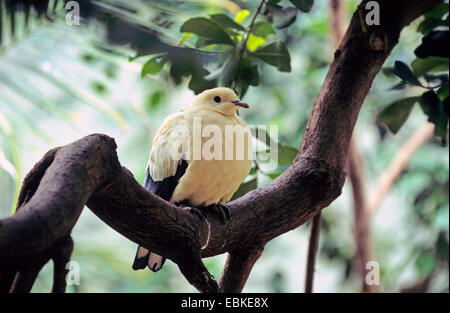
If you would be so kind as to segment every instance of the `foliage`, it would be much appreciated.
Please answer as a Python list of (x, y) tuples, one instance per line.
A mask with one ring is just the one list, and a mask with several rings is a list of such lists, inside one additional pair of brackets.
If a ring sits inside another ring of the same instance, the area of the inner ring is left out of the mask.
[[(216, 56), (208, 66), (211, 70), (206, 69), (206, 61), (201, 58), (178, 60), (179, 55), (168, 52), (162, 56), (170, 61), (170, 75), (176, 83), (180, 83), (183, 76), (190, 76), (189, 88), (198, 93), (209, 88), (219, 86), (233, 87), (242, 98), (250, 86), (257, 86), (259, 82), (259, 67), (262, 62), (274, 66), (280, 71), (290, 72), (291, 68), (289, 52), (284, 42), (277, 39), (277, 32), (270, 22), (262, 20), (255, 21), (259, 14), (263, 12), (269, 21), (273, 21), (273, 12), (284, 12), (284, 8), (279, 5), (279, 1), (262, 2), (256, 10), (248, 26), (243, 26), (248, 20), (249, 11), (245, 9), (240, 11), (233, 17), (223, 13), (217, 14), (212, 14), (208, 17), (196, 17), (190, 18), (181, 25), (180, 30), (183, 34), (180, 44), (186, 47), (190, 47), (200, 55), (204, 52), (212, 53)], [(291, 1), (301, 10), (307, 13), (311, 8), (313, 1)], [(163, 64), (159, 66), (152, 66), (153, 71), (142, 70), (146, 74), (156, 74), (163, 68)], [(286, 28), (294, 21), (291, 16), (291, 23), (284, 22), (282, 27), (277, 23), (276, 28)], [(292, 11), (291, 15), (295, 18), (297, 14), (297, 9), (293, 7), (287, 7)], [(186, 68), (186, 63), (195, 64), (195, 68)], [(154, 62), (155, 56), (147, 62)]]
[(402, 81), (391, 88), (395, 90), (400, 90), (417, 87), (427, 90), (420, 96), (410, 97), (393, 102), (382, 110), (378, 117), (379, 122), (386, 125), (395, 135), (407, 119), (415, 103), (419, 103), (424, 113), (428, 116), (428, 120), (435, 125), (435, 135), (441, 138), (444, 145), (447, 141), (449, 114), (449, 76), (448, 72), (449, 64), (449, 3), (442, 3), (433, 10), (425, 14), (423, 21), (417, 26), (417, 31), (424, 34), (422, 38), (422, 43), (416, 48), (414, 52), (417, 58), (411, 62), (411, 67), (400, 61), (396, 61), (393, 67), (385, 69), (385, 73), (397, 76)]

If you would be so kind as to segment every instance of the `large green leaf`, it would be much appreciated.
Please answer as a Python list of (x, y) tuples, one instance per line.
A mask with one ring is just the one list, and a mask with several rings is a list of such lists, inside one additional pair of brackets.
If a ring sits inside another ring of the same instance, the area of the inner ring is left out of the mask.
[(255, 23), (252, 29), (252, 33), (256, 36), (266, 38), (271, 34), (276, 34), (276, 32), (273, 26), (269, 23), (265, 21), (259, 21)]
[(314, 3), (314, 0), (288, 0), (293, 4), (301, 11), (306, 13), (310, 12), (311, 9)]
[(246, 31), (244, 27), (237, 23), (232, 19), (225, 14), (212, 14), (214, 15), (210, 15), (211, 20), (212, 20), (217, 24), (223, 28), (230, 28), (235, 29), (241, 31)]
[(396, 134), (405, 122), (410, 114), (414, 104), (420, 100), (420, 97), (410, 97), (396, 101), (390, 104), (382, 110), (378, 116), (377, 121), (382, 124), (384, 124), (388, 127), (390, 131)]
[(421, 76), (426, 73), (429, 72), (433, 72), (448, 71), (449, 67), (449, 60), (448, 58), (440, 57), (428, 57), (424, 59), (418, 58), (416, 58), (411, 64), (412, 68), (416, 76)]
[(143, 66), (141, 72), (141, 77), (145, 77), (148, 74), (152, 75), (156, 75), (162, 69), (164, 65), (168, 60), (167, 56), (159, 55), (148, 60)]
[(288, 51), (284, 43), (280, 41), (277, 41), (265, 46), (260, 48), (252, 54), (254, 56), (260, 59), (264, 62), (271, 65), (277, 67), (279, 71), (284, 72), (290, 72), (291, 68), (290, 63), (290, 56)]
[(220, 44), (233, 45), (235, 44), (228, 33), (221, 27), (218, 24), (211, 20), (203, 17), (196, 17), (188, 20), (181, 26), (180, 31), (185, 32), (193, 33), (199, 36), (206, 38), (212, 44)]
[(393, 71), (394, 74), (404, 81), (405, 81), (413, 85), (420, 86), (421, 86), (421, 84), (416, 77), (410, 67), (406, 64), (400, 61), (396, 61), (394, 64)]

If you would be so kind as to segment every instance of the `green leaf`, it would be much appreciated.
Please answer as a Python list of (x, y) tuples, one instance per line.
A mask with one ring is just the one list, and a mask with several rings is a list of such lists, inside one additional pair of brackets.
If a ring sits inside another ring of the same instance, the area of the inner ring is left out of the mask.
[(444, 20), (443, 20), (440, 18), (429, 18), (422, 21), (417, 28), (417, 31), (423, 34), (425, 34), (439, 26), (448, 26), (448, 21)]
[(229, 87), (238, 69), (239, 53), (239, 49), (235, 49), (235, 51), (231, 54), (230, 55), (228, 59), (224, 65), (223, 68), (221, 75), (219, 76), (218, 83), (221, 86)]
[(449, 12), (449, 4), (447, 3), (441, 3), (432, 10), (425, 13), (424, 15), (426, 19), (431, 18), (442, 18), (445, 14)]
[(204, 77), (209, 74), (208, 71), (202, 68), (202, 69), (192, 74), (191, 79), (188, 85), (189, 89), (193, 90), (195, 94), (198, 94), (208, 89), (211, 89), (217, 87), (216, 81), (210, 81), (205, 79)]
[(199, 36), (207, 39), (212, 44), (219, 44), (234, 45), (234, 42), (226, 31), (221, 27), (217, 24), (211, 20), (203, 17), (199, 17), (195, 18), (192, 18), (188, 20), (181, 26), (180, 31), (183, 32), (193, 33)]
[(444, 85), (440, 88), (439, 89), (437, 93), (439, 97), (443, 102), (444, 100), (445, 99), (449, 97), (449, 85), (447, 84), (448, 85)]
[(258, 49), (258, 50), (251, 54), (266, 63), (277, 67), (279, 71), (284, 72), (290, 72), (291, 68), (290, 63), (290, 56), (288, 51), (284, 43), (280, 41), (277, 41), (265, 46)]
[(444, 233), (440, 233), (436, 242), (436, 247), (437, 253), (439, 257), (447, 262), (449, 262), (449, 244)]
[(305, 13), (306, 13), (310, 12), (312, 7), (314, 3), (314, 0), (288, 0), (293, 4), (301, 11)]
[(433, 90), (430, 90), (430, 91), (423, 93), (420, 99), (420, 105), (422, 109), (427, 116), (429, 121), (436, 124), (439, 121), (441, 113), (442, 113), (441, 102)]
[(205, 69), (203, 67), (203, 61), (201, 57), (198, 53), (193, 53), (189, 51), (180, 50), (176, 52), (181, 54), (172, 53), (170, 58), (171, 60), (170, 75), (176, 85), (180, 84), (184, 77), (191, 77), (188, 87), (192, 90), (197, 94), (207, 89), (215, 88), (217, 85), (215, 80), (206, 80), (205, 77), (210, 73)]
[(434, 91), (430, 89), (430, 91), (424, 93), (420, 99), (420, 105), (425, 114), (428, 116), (428, 121), (435, 124), (434, 134), (439, 137), (442, 138), (443, 142), (446, 142), (448, 123), (448, 116), (444, 110), (444, 105)]
[(252, 33), (253, 35), (261, 37), (266, 38), (271, 34), (276, 34), (276, 32), (274, 28), (270, 23), (263, 21), (259, 21), (255, 23), (252, 29)]
[(387, 126), (392, 133), (396, 134), (402, 126), (406, 121), (409, 116), (414, 104), (420, 100), (420, 97), (410, 97), (396, 101), (390, 104), (381, 111), (377, 118), (378, 122)]
[(424, 59), (418, 58), (416, 58), (411, 64), (411, 65), (415, 75), (418, 77), (423, 75), (428, 72), (435, 72), (448, 71), (449, 67), (449, 58), (439, 57), (428, 57)]
[(242, 58), (239, 63), (238, 68), (237, 76), (238, 80), (243, 80), (250, 85), (255, 86), (259, 85), (259, 75), (257, 65), (253, 64), (248, 58)]
[(404, 81), (405, 81), (413, 85), (420, 86), (421, 86), (421, 84), (416, 77), (409, 66), (406, 64), (400, 61), (396, 61), (394, 64), (393, 73), (398, 77)]
[(274, 26), (278, 29), (282, 29), (287, 27), (293, 24), (296, 20), (298, 10), (294, 7), (286, 7), (284, 8), (278, 5), (272, 5), (268, 2), (267, 7), (269, 14), (270, 17), (273, 17), (274, 21)]
[(210, 15), (211, 21), (212, 19), (215, 23), (224, 28), (230, 28), (235, 29), (241, 31), (246, 31), (246, 29), (237, 23), (232, 19), (225, 14), (212, 14), (214, 15)]
[(253, 64), (250, 59), (243, 57), (237, 65), (237, 70), (235, 78), (237, 92), (239, 97), (242, 99), (250, 85), (255, 86), (259, 84), (259, 74), (257, 65)]
[(421, 45), (414, 50), (415, 55), (420, 58), (426, 58), (431, 56), (444, 57), (449, 58), (449, 31), (447, 30), (443, 31), (438, 30), (432, 31), (427, 33), (422, 39)]
[(141, 72), (141, 77), (145, 77), (147, 74), (154, 75), (158, 74), (168, 60), (167, 56), (163, 55), (158, 55), (148, 60), (143, 66)]
[(415, 262), (416, 266), (416, 267), (422, 275), (427, 275), (434, 271), (436, 264), (436, 262), (433, 254), (429, 252), (423, 252), (418, 255), (418, 256)]
[(157, 109), (160, 104), (162, 103), (165, 96), (165, 92), (161, 90), (157, 90), (148, 96), (146, 104), (146, 109), (147, 109), (151, 112)]
[(237, 191), (234, 194), (231, 200), (233, 200), (237, 199), (241, 197), (250, 191), (251, 191), (257, 188), (257, 178), (255, 177), (250, 180), (241, 184)]

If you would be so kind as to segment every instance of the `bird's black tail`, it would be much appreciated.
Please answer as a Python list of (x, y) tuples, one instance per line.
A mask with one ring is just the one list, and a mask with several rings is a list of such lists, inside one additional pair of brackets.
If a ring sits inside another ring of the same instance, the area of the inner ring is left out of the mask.
[(159, 271), (162, 267), (166, 259), (166, 258), (163, 257), (155, 253), (151, 252), (144, 248), (139, 246), (137, 250), (134, 262), (132, 266), (133, 270), (137, 270), (144, 269), (148, 265), (149, 269), (155, 272)]

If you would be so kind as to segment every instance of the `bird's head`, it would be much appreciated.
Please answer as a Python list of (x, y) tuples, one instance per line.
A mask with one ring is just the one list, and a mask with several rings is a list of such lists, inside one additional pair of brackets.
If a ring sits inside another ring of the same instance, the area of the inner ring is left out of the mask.
[(221, 87), (204, 91), (195, 97), (193, 104), (194, 107), (205, 108), (227, 115), (234, 115), (237, 109), (242, 108), (249, 108), (248, 104), (241, 102), (233, 90), (229, 88)]

